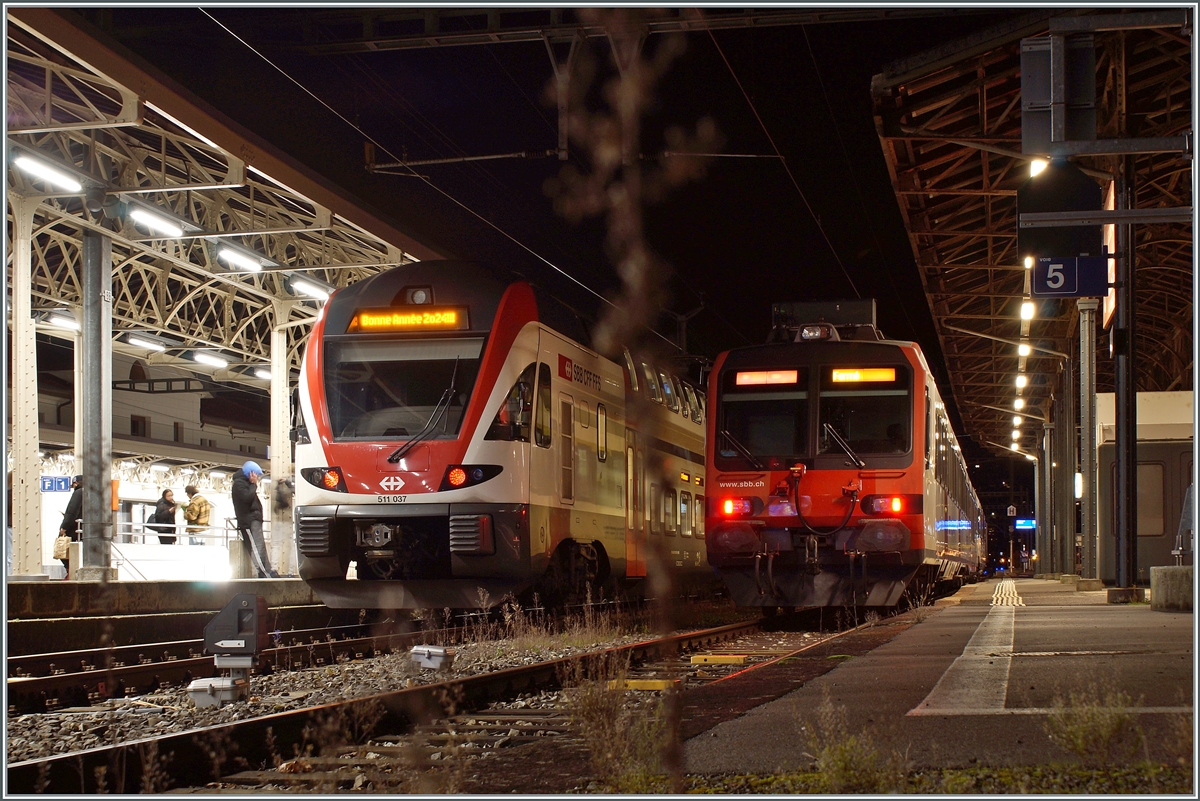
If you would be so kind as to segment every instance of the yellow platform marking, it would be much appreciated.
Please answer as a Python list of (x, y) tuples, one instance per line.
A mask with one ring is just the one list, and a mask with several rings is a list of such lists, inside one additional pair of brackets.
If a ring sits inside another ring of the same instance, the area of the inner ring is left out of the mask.
[(736, 655), (731, 654), (727, 655), (706, 654), (702, 655), (693, 655), (691, 658), (691, 664), (695, 665), (704, 664), (713, 664), (740, 665), (745, 664), (748, 657), (744, 654)]
[[(680, 684), (679, 680), (651, 679), (628, 679), (623, 682), (623, 689), (627, 690), (648, 691), (661, 691), (676, 688)], [(617, 689), (621, 687), (620, 683), (616, 681), (610, 681), (608, 684), (609, 689)]]

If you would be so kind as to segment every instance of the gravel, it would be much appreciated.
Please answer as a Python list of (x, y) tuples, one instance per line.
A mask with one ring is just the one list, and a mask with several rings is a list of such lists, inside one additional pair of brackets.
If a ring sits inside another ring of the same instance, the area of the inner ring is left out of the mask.
[[(6, 750), (9, 765), (17, 762), (226, 723), (249, 718), (399, 690), (403, 688), (507, 669), (635, 642), (645, 637), (626, 635), (584, 646), (522, 648), (505, 640), (456, 645), (456, 657), (450, 672), (439, 673), (414, 666), (407, 651), (336, 664), (250, 677), (250, 700), (215, 708), (196, 708), (184, 687), (164, 689), (147, 695), (111, 700), (98, 707), (19, 716), (8, 718)], [(546, 705), (554, 705), (554, 695), (544, 696)], [(528, 700), (515, 703), (531, 705)]]

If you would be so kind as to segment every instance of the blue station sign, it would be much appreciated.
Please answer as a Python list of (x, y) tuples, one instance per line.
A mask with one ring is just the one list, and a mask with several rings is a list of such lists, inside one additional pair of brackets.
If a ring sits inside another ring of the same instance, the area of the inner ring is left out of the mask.
[(1033, 267), (1031, 292), (1034, 297), (1105, 297), (1108, 293), (1108, 256), (1093, 257), (1039, 257)]

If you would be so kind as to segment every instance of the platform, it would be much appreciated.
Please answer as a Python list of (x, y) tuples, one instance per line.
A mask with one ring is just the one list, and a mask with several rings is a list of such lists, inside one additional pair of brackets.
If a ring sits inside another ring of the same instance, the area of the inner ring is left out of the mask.
[(865, 656), (854, 658), (788, 694), (690, 739), (685, 746), (687, 773), (764, 773), (808, 767), (807, 744), (801, 725), (813, 716), (826, 698), (845, 709), (849, 733), (869, 732), (883, 752), (904, 752), (913, 767), (1024, 766), (1073, 761), (1073, 755), (1050, 742), (1045, 724), (1058, 699), (1092, 686), (1124, 692), (1132, 701), (1130, 712), (1147, 736), (1151, 756), (1167, 758), (1174, 725), (1194, 707), (1194, 618), (1191, 613), (1155, 611), (1148, 604), (1109, 605), (1104, 591), (1079, 592), (1072, 586), (1040, 579), (995, 580), (962, 589), (947, 605)]
[(302, 580), (298, 579), (241, 579), (221, 581), (149, 581), (100, 583), (75, 581), (7, 582), (8, 620), (101, 615), (135, 615), (160, 613), (218, 611), (236, 594), (248, 592), (264, 596), (270, 607), (316, 604), (322, 603)]

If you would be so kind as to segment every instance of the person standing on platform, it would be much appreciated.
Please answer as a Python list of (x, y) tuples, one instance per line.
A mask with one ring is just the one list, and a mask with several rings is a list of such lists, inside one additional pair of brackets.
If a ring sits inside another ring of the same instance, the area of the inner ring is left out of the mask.
[[(187, 524), (187, 532), (199, 534), (209, 526), (211, 503), (200, 494), (195, 486), (190, 484), (184, 488), (189, 500), (184, 503), (184, 517)], [(193, 537), (189, 541), (190, 545), (204, 544), (204, 541)]]
[[(79, 541), (78, 523), (82, 516), (82, 475), (75, 475), (72, 480), (71, 487), (73, 491), (68, 503), (59, 531), (59, 536), (67, 536), (73, 541)], [(64, 568), (69, 572), (69, 558), (61, 558)]]
[(263, 474), (262, 468), (255, 461), (247, 461), (233, 477), (232, 499), (238, 527), (242, 534), (242, 541), (258, 578), (279, 578), (278, 573), (271, 568), (263, 534), (263, 508), (257, 489)]
[(151, 522), (162, 525), (151, 526), (151, 530), (158, 532), (160, 545), (175, 544), (177, 537), (165, 535), (169, 533), (174, 533), (175, 528), (177, 505), (174, 499), (172, 490), (166, 489), (157, 503), (155, 512)]

